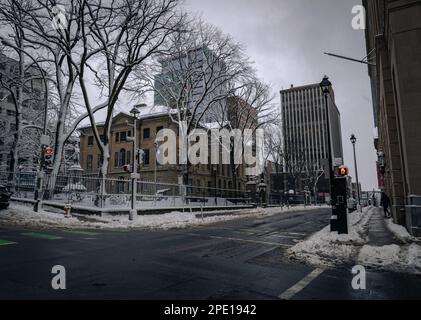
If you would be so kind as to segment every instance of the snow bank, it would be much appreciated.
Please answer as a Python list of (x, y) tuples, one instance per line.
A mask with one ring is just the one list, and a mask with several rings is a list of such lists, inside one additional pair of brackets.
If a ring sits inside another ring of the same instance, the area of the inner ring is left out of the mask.
[(348, 214), (348, 229), (349, 233), (345, 235), (340, 235), (336, 232), (330, 232), (330, 226), (326, 226), (325, 228), (309, 237), (309, 238), (297, 244), (293, 248), (288, 249), (287, 253), (291, 259), (303, 261), (318, 266), (332, 266), (339, 263), (349, 263), (353, 261), (358, 253), (359, 249), (368, 239), (368, 222), (371, 216), (374, 212), (374, 208), (364, 208), (362, 213), (355, 212)]
[(321, 207), (304, 207), (300, 206), (281, 209), (282, 208), (268, 208), (246, 209), (231, 211), (212, 211), (213, 216), (205, 217), (202, 219), (198, 213), (184, 212), (171, 212), (166, 214), (152, 215), (142, 215), (135, 217), (135, 221), (129, 221), (128, 215), (95, 217), (75, 216), (67, 218), (62, 213), (54, 213), (41, 210), (37, 213), (33, 212), (30, 207), (12, 203), (9, 209), (0, 212), (0, 223), (41, 228), (46, 227), (85, 228), (124, 229), (128, 229), (132, 228), (139, 229), (160, 229), (183, 228), (209, 224), (221, 221), (233, 220), (233, 219), (268, 216), (285, 212), (292, 212), (306, 210), (313, 210)]
[(391, 271), (400, 272), (421, 273), (421, 246), (414, 244), (402, 246), (394, 244), (385, 246), (377, 247), (366, 245), (361, 249), (358, 255), (357, 263), (367, 267), (371, 267), (384, 270)]
[(386, 221), (386, 225), (389, 230), (395, 235), (395, 237), (404, 242), (417, 241), (417, 239), (409, 234), (409, 233), (406, 229), (406, 228), (400, 225), (396, 224), (391, 220), (393, 219), (387, 219)]

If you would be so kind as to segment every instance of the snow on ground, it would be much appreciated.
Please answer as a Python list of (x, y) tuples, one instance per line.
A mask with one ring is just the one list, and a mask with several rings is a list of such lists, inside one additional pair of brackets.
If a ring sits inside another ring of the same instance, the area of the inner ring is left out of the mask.
[[(5, 224), (43, 228), (48, 227), (81, 228), (126, 229), (161, 229), (184, 228), (194, 226), (204, 225), (222, 221), (237, 219), (247, 217), (262, 217), (287, 212), (316, 209), (321, 207), (304, 207), (300, 206), (287, 208), (266, 208), (246, 209), (227, 211), (215, 211), (204, 213), (204, 219), (201, 218), (200, 213), (182, 212), (171, 212), (166, 214), (146, 215), (140, 215), (136, 217), (134, 221), (129, 221), (128, 215), (114, 216), (109, 215), (101, 217), (93, 216), (88, 217), (79, 215), (66, 218), (63, 214), (50, 212), (41, 209), (38, 213), (33, 212), (32, 208), (22, 205), (12, 203), (9, 209), (0, 211), (0, 224)], [(207, 213), (216, 214), (213, 216), (206, 217)]]
[(375, 211), (375, 208), (365, 208), (362, 214), (355, 212), (348, 215), (349, 219), (349, 235), (338, 235), (337, 232), (330, 233), (330, 226), (328, 226), (288, 250), (288, 255), (292, 259), (306, 262), (313, 265), (330, 267), (339, 264), (358, 264), (367, 267), (390, 271), (416, 273), (421, 273), (421, 246), (415, 243), (417, 239), (411, 236), (404, 227), (395, 224), (390, 220), (386, 220), (387, 227), (397, 238), (407, 243), (412, 242), (412, 244), (400, 245), (395, 244), (383, 246), (377, 246), (367, 245), (368, 237), (368, 222), (370, 218)]
[(395, 237), (404, 242), (417, 241), (417, 239), (409, 234), (409, 233), (406, 228), (400, 225), (394, 223), (392, 219), (387, 219), (386, 221), (386, 225), (389, 230), (393, 233)]
[(304, 261), (313, 265), (320, 266), (332, 266), (339, 263), (349, 263), (353, 261), (358, 253), (359, 247), (367, 241), (368, 233), (368, 222), (374, 211), (371, 207), (363, 209), (362, 213), (355, 212), (348, 214), (348, 229), (349, 233), (346, 235), (340, 235), (336, 232), (330, 232), (330, 226), (328, 226), (291, 248), (287, 252), (290, 258), (296, 260)]
[(357, 259), (357, 263), (364, 266), (369, 267), (390, 271), (417, 273), (421, 273), (421, 246), (415, 244), (399, 246), (395, 244), (378, 247), (367, 245), (363, 246), (358, 255)]

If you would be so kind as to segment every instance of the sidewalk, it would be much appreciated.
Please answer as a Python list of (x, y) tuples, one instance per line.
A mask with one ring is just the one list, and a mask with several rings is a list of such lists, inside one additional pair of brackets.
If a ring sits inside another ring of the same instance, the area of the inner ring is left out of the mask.
[(371, 246), (375, 246), (379, 247), (383, 246), (396, 244), (397, 245), (401, 245), (405, 243), (395, 237), (393, 233), (389, 229), (386, 224), (386, 219), (385, 221), (383, 210), (380, 208), (375, 208), (374, 212), (369, 220), (368, 225), (368, 240), (367, 244)]

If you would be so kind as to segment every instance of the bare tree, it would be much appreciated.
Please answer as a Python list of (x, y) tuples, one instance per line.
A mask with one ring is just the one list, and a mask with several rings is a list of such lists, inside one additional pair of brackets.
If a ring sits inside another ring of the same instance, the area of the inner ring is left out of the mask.
[[(9, 171), (13, 173), (17, 171), (18, 165), (24, 163), (26, 158), (33, 160), (39, 159), (39, 155), (33, 154), (34, 150), (39, 150), (34, 145), (39, 145), (39, 140), (35, 137), (40, 136), (36, 130), (33, 134), (23, 135), (24, 126), (23, 125), (25, 119), (35, 123), (40, 123), (45, 117), (45, 113), (42, 109), (47, 107), (47, 91), (45, 87), (45, 75), (37, 60), (26, 53), (30, 44), (26, 41), (23, 26), (28, 16), (24, 10), (20, 10), (21, 7), (26, 9), (31, 5), (29, 0), (16, 1), (10, 0), (4, 0), (0, 5), (0, 25), (2, 32), (0, 39), (3, 46), (0, 58), (2, 63), (3, 69), (0, 75), (0, 86), (6, 94), (2, 98), (8, 100), (13, 106), (14, 121), (9, 128), (9, 133), (13, 138), (10, 144), (11, 148), (11, 157)], [(25, 138), (23, 142), (21, 138)]]
[(179, 161), (182, 165), (184, 183), (188, 185), (189, 177), (189, 163), (187, 158), (190, 134), (195, 128), (199, 128), (205, 123), (223, 121), (219, 110), (221, 105), (226, 108), (227, 99), (235, 88), (231, 85), (240, 77), (251, 71), (250, 63), (244, 53), (242, 46), (234, 41), (229, 36), (225, 35), (217, 28), (202, 21), (193, 21), (184, 25), (168, 39), (166, 46), (158, 61), (159, 63), (156, 70), (158, 74), (150, 81), (155, 93), (155, 104), (169, 106), (169, 115), (172, 121), (177, 124), (181, 138), (182, 143), (180, 147), (182, 151)]
[[(244, 138), (246, 129), (252, 130), (253, 135), (257, 129), (265, 129), (272, 124), (276, 123), (278, 116), (277, 110), (271, 102), (274, 99), (270, 92), (270, 87), (255, 77), (253, 73), (241, 78), (237, 84), (230, 84), (232, 88), (230, 95), (227, 100), (227, 108), (221, 108), (218, 113), (223, 114), (223, 122), (219, 124), (221, 128), (227, 128), (232, 131), (237, 129)], [(235, 142), (232, 138), (229, 147), (231, 173), (233, 173), (233, 182), (236, 187), (239, 174), (240, 165), (235, 160), (236, 155)], [(242, 158), (246, 149), (245, 145), (249, 141), (243, 140), (243, 145), (241, 149)]]
[[(135, 70), (139, 69), (143, 70), (143, 66), (153, 55), (157, 54), (167, 37), (173, 33), (175, 26), (179, 25), (182, 18), (177, 11), (178, 0), (148, 0), (144, 1), (130, 0), (118, 0), (107, 3), (97, 0), (95, 1), (83, 2), (83, 11), (81, 15), (81, 31), (82, 41), (80, 65), (78, 69), (79, 81), (85, 107), (92, 126), (94, 136), (103, 157), (103, 162), (100, 172), (103, 178), (107, 174), (108, 164), (110, 156), (109, 146), (111, 131), (112, 120), (117, 102), (123, 92), (133, 90), (133, 82), (138, 85), (137, 78), (132, 76)], [(106, 108), (106, 119), (103, 127), (102, 138), (95, 120), (94, 114), (95, 108), (91, 105), (97, 96), (88, 87), (90, 78), (94, 78), (96, 88), (101, 94), (102, 103)]]

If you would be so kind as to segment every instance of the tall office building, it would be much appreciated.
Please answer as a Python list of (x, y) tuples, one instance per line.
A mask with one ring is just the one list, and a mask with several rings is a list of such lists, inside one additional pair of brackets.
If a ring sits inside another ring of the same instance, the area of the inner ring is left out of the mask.
[[(326, 163), (324, 159), (328, 159), (328, 152), (325, 99), (318, 83), (297, 87), (291, 86), (291, 88), (281, 91), (282, 124), (283, 132), (283, 138), (285, 157), (285, 171), (291, 173), (296, 173), (312, 171), (321, 171)], [(332, 158), (335, 165), (343, 165), (343, 153), (341, 131), (340, 113), (335, 103), (335, 98), (333, 89), (331, 89), (331, 93), (328, 99), (331, 137), (332, 147)]]

